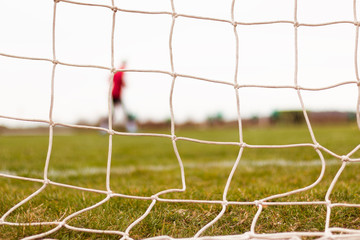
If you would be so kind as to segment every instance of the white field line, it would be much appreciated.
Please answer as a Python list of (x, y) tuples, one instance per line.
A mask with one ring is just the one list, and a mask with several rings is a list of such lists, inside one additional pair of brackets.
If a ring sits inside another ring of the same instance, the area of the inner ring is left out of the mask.
[[(260, 167), (269, 166), (292, 167), (314, 167), (321, 166), (321, 161), (319, 160), (298, 161), (280, 160), (244, 160), (239, 161), (239, 167)], [(175, 164), (171, 165), (149, 165), (135, 166), (113, 167), (111, 169), (111, 174), (129, 174), (133, 173), (137, 171), (147, 171), (156, 172), (169, 171), (179, 169), (179, 166)], [(94, 175), (101, 174), (106, 174), (106, 167), (84, 167), (86, 168), (76, 169), (58, 170), (50, 169), (48, 173), (49, 177), (61, 177), (84, 176)], [(201, 163), (197, 162), (185, 162), (184, 165), (185, 169), (198, 169), (221, 168), (230, 168), (234, 166), (234, 161), (221, 161), (217, 162), (205, 162)], [(18, 171), (10, 171), (3, 168), (0, 172), (1, 173), (18, 176), (29, 175), (33, 176), (34, 175), (40, 176), (43, 172), (35, 171), (28, 171), (24, 170)], [(340, 165), (341, 161), (336, 159), (326, 160), (326, 166), (335, 165)]]

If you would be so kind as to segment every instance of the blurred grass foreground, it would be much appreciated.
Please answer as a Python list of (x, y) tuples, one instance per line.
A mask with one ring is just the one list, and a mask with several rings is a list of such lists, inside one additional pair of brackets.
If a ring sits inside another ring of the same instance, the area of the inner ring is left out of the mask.
[[(308, 186), (318, 179), (322, 166), (319, 154), (312, 146), (313, 142), (306, 124), (300, 123), (295, 125), (276, 125), (261, 127), (245, 127), (243, 133), (243, 140), (249, 147), (245, 147), (233, 177), (226, 197), (229, 202), (241, 202), (245, 204), (230, 204), (222, 217), (201, 235), (206, 236), (241, 234), (250, 231), (251, 223), (258, 209), (254, 201)], [(165, 235), (175, 238), (192, 237), (220, 213), (225, 185), (239, 153), (239, 145), (226, 144), (216, 145), (185, 140), (190, 139), (230, 143), (239, 142), (239, 129), (231, 125), (215, 126), (202, 128), (184, 127), (176, 129), (176, 143), (185, 171), (186, 191), (177, 193), (170, 193), (159, 195), (163, 199), (205, 200), (204, 203), (158, 201), (147, 216), (130, 230), (129, 235), (133, 240)], [(165, 189), (182, 188), (180, 169), (171, 138), (148, 136), (130, 136), (112, 135), (113, 144), (111, 156), (110, 187), (114, 193), (122, 194), (126, 197), (113, 197), (105, 203), (91, 210), (84, 212), (69, 220), (67, 224), (76, 228), (118, 231), (124, 232), (133, 222), (144, 214), (151, 203), (151, 199), (132, 198), (126, 196), (150, 197)], [(96, 131), (86, 130), (67, 132), (55, 126), (53, 143), (49, 165), (48, 178), (53, 182), (64, 184), (64, 186), (50, 184), (40, 193), (7, 216), (3, 220), (10, 223), (57, 222), (80, 210), (96, 204), (105, 198), (108, 155), (109, 136)], [(314, 124), (313, 130), (326, 164), (324, 177), (317, 185), (306, 191), (274, 199), (268, 202), (321, 202), (321, 204), (265, 205), (255, 228), (255, 233), (292, 232), (324, 232), (326, 212), (325, 196), (331, 183), (342, 165), (342, 161), (333, 155), (344, 156), (358, 147), (360, 138), (356, 123)], [(49, 137), (46, 131), (41, 134), (16, 132), (12, 134), (3, 134), (0, 139), (0, 173), (43, 180), (45, 161), (48, 149)], [(329, 196), (332, 203), (360, 204), (360, 165), (355, 162), (346, 165)], [(15, 179), (2, 176), (0, 180), (0, 216), (40, 188), (43, 183)], [(329, 227), (360, 229), (360, 212), (358, 206), (348, 207), (332, 207)], [(0, 239), (17, 239), (45, 232), (55, 228), (57, 224), (23, 225), (0, 224)], [(46, 237), (60, 239), (120, 239), (118, 234), (92, 233), (72, 230), (64, 227)], [(309, 146), (285, 148), (281, 145), (309, 143)], [(169, 129), (156, 129), (156, 133), (171, 134)], [(360, 158), (359, 151), (355, 151), (350, 158)], [(73, 189), (65, 186), (70, 185), (83, 189)], [(260, 146), (279, 146), (272, 149)], [(85, 191), (94, 188), (99, 192)]]

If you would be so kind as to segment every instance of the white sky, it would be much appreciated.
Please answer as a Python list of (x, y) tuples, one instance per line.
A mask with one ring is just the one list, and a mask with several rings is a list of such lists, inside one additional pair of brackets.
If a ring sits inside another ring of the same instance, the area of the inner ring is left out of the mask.
[[(208, 21), (177, 17), (173, 37), (174, 72), (230, 82), (234, 82), (235, 62), (235, 39), (232, 25), (228, 23)], [(355, 81), (354, 52), (356, 26), (349, 24), (338, 24), (322, 27), (299, 27), (298, 32), (299, 62), (298, 83), (304, 87), (323, 87), (346, 81)], [(239, 42), (239, 65), (238, 84), (294, 85), (294, 27), (290, 24), (272, 24), (266, 25), (238, 26)], [(112, 10), (105, 8), (83, 6), (59, 2), (56, 15), (56, 54), (59, 61), (73, 64), (111, 66), (111, 42)], [(52, 58), (52, 34), (53, 0), (0, 0), (0, 53), (29, 57)], [(170, 71), (169, 36), (172, 18), (168, 15), (153, 15), (119, 12), (116, 17), (115, 56), (117, 66), (125, 58), (129, 69), (141, 69)], [(0, 115), (25, 118), (49, 119), (50, 85), (52, 66), (49, 62), (23, 60), (0, 56)], [(107, 101), (109, 72), (101, 69), (77, 68), (58, 65), (55, 75), (54, 121), (66, 123), (75, 123), (80, 120), (92, 122), (107, 115)], [(176, 81), (173, 102), (176, 121), (203, 120), (209, 115), (222, 112), (227, 119), (237, 118), (235, 90), (231, 86), (178, 77)], [(170, 117), (169, 98), (172, 77), (157, 73), (126, 73), (126, 85), (124, 100), (127, 108), (141, 120), (162, 120)], [(239, 90), (242, 116), (265, 115), (276, 109), (299, 109), (300, 104), (295, 90), (287, 89), (270, 89), (246, 88)], [(235, 21), (254, 22), (294, 19), (294, 0), (237, 0), (235, 6)], [(353, 0), (298, 0), (298, 21), (302, 23), (319, 23), (344, 20), (353, 21)], [(356, 110), (357, 86), (353, 84), (324, 91), (302, 91), (306, 108), (310, 110)], [(174, 0), (177, 13), (231, 20), (231, 0)], [(115, 2), (121, 9), (152, 11), (171, 11), (170, 0), (123, 0)], [(28, 126), (28, 123), (0, 119), (0, 125), (13, 126)], [(111, 1), (82, 0), (81, 2), (111, 5)]]

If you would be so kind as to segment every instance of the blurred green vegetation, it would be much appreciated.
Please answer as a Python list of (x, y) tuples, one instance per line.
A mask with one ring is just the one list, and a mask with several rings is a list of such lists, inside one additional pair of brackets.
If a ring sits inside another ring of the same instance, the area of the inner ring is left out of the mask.
[[(238, 167), (231, 182), (227, 197), (229, 201), (251, 202), (273, 195), (305, 187), (316, 181), (321, 171), (320, 157), (313, 147), (297, 147), (295, 148), (245, 148)], [(113, 144), (111, 162), (110, 187), (113, 192), (138, 196), (150, 196), (163, 190), (182, 187), (179, 163), (175, 155), (171, 138), (143, 136), (113, 136)], [(49, 179), (56, 182), (94, 189), (106, 190), (106, 170), (108, 162), (108, 152), (109, 136), (86, 130), (73, 135), (62, 135), (55, 132), (49, 165)], [(207, 200), (222, 200), (224, 189), (230, 172), (240, 150), (239, 146), (205, 144), (182, 140), (177, 140), (176, 145), (185, 169), (186, 184), (187, 188), (185, 192), (163, 194), (162, 198), (198, 199)], [(148, 216), (130, 231), (130, 236), (135, 239), (164, 235), (168, 235), (176, 238), (192, 236), (221, 212), (221, 204), (204, 204), (157, 202)], [(92, 205), (104, 199), (106, 195), (50, 185), (38, 195), (10, 214), (5, 220), (11, 222), (59, 221), (70, 214)], [(35, 178), (42, 178), (48, 149), (49, 136), (1, 136), (0, 141), (0, 172)], [(313, 231), (323, 231), (325, 226), (326, 207), (322, 205), (269, 206), (264, 209), (256, 226), (256, 232)], [(129, 225), (145, 212), (152, 201), (113, 197), (109, 201), (93, 210), (82, 213), (67, 223), (73, 226), (96, 229), (125, 231)], [(270, 128), (245, 128), (242, 133), (244, 142), (253, 145), (277, 145), (303, 143), (314, 143), (305, 124), (296, 126), (274, 126)], [(313, 127), (315, 138), (322, 146), (339, 155), (346, 155), (360, 144), (359, 130), (353, 125), (321, 125)], [(204, 235), (218, 235), (239, 234), (248, 232), (257, 207), (251, 205), (245, 206), (229, 205), (223, 217), (211, 227), (205, 231)], [(43, 184), (0, 177), (0, 216), (4, 214), (13, 206), (40, 188)], [(332, 202), (360, 203), (359, 179), (359, 163), (349, 163), (340, 177), (330, 197)], [(341, 161), (323, 151), (322, 153), (327, 164), (324, 177), (318, 185), (307, 191), (278, 199), (272, 201), (323, 201), (330, 184), (341, 165)], [(210, 141), (239, 142), (239, 132), (237, 128), (219, 127), (208, 129), (183, 128), (175, 132), (177, 137), (185, 137)], [(359, 208), (335, 207), (331, 215), (331, 226), (360, 229)], [(12, 226), (0, 225), (0, 239), (18, 239), (52, 229), (55, 226)], [(119, 235), (104, 235), (73, 231), (63, 228), (47, 237), (61, 239), (119, 239)], [(350, 157), (359, 158), (359, 150)], [(169, 130), (164, 130), (160, 133), (170, 134)]]

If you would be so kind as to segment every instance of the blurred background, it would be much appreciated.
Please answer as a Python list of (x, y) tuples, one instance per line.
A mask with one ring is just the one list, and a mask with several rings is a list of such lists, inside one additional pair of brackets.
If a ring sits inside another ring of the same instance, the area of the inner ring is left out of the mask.
[[(234, 83), (236, 43), (232, 24), (177, 16), (172, 39), (174, 67), (176, 73)], [(318, 27), (298, 27), (298, 84), (307, 88), (322, 88), (349, 81), (356, 81), (354, 60), (356, 27), (348, 22)], [(238, 83), (271, 86), (294, 85), (295, 57), (294, 28), (291, 23), (257, 25), (238, 25), (239, 49)], [(102, 7), (93, 7), (61, 2), (57, 5), (55, 32), (56, 59), (65, 63), (111, 67), (111, 46), (112, 10)], [(172, 16), (165, 14), (143, 14), (118, 11), (116, 15), (114, 49), (116, 68), (126, 59), (128, 69), (157, 70), (171, 72), (169, 42)], [(55, 75), (53, 120), (57, 122), (72, 124), (78, 123), (95, 125), (108, 114), (109, 70), (57, 65)], [(44, 61), (33, 61), (0, 56), (0, 116), (49, 120), (52, 63)], [(19, 56), (52, 59), (53, 1), (45, 0), (30, 1), (22, 0), (0, 1), (0, 53)], [(202, 81), (189, 78), (177, 77), (172, 100), (176, 124), (226, 121), (231, 122), (237, 119), (235, 90), (232, 86)], [(168, 122), (170, 118), (170, 91), (172, 78), (168, 74), (126, 72), (125, 77), (126, 84), (123, 100), (129, 112), (134, 115), (139, 123), (159, 123)], [(240, 115), (250, 123), (268, 122), (277, 119), (296, 119), (301, 106), (296, 91), (292, 89), (258, 88), (240, 88)], [(358, 90), (356, 84), (346, 84), (329, 90), (317, 91), (301, 91), (306, 109), (320, 119), (353, 119), (356, 109)], [(294, 21), (294, 1), (282, 0), (236, 0), (234, 15), (236, 21), (249, 23), (254, 22), (285, 20)], [(339, 21), (354, 21), (353, 0), (298, 0), (298, 22), (312, 24)], [(193, 15), (227, 20), (231, 20), (231, 0), (174, 0), (175, 11), (179, 14)], [(171, 0), (115, 0), (116, 7), (123, 9), (156, 12), (172, 12)], [(0, 118), (0, 126), (11, 128), (34, 126), (38, 124)], [(83, 0), (78, 2), (111, 5), (111, 0)]]

